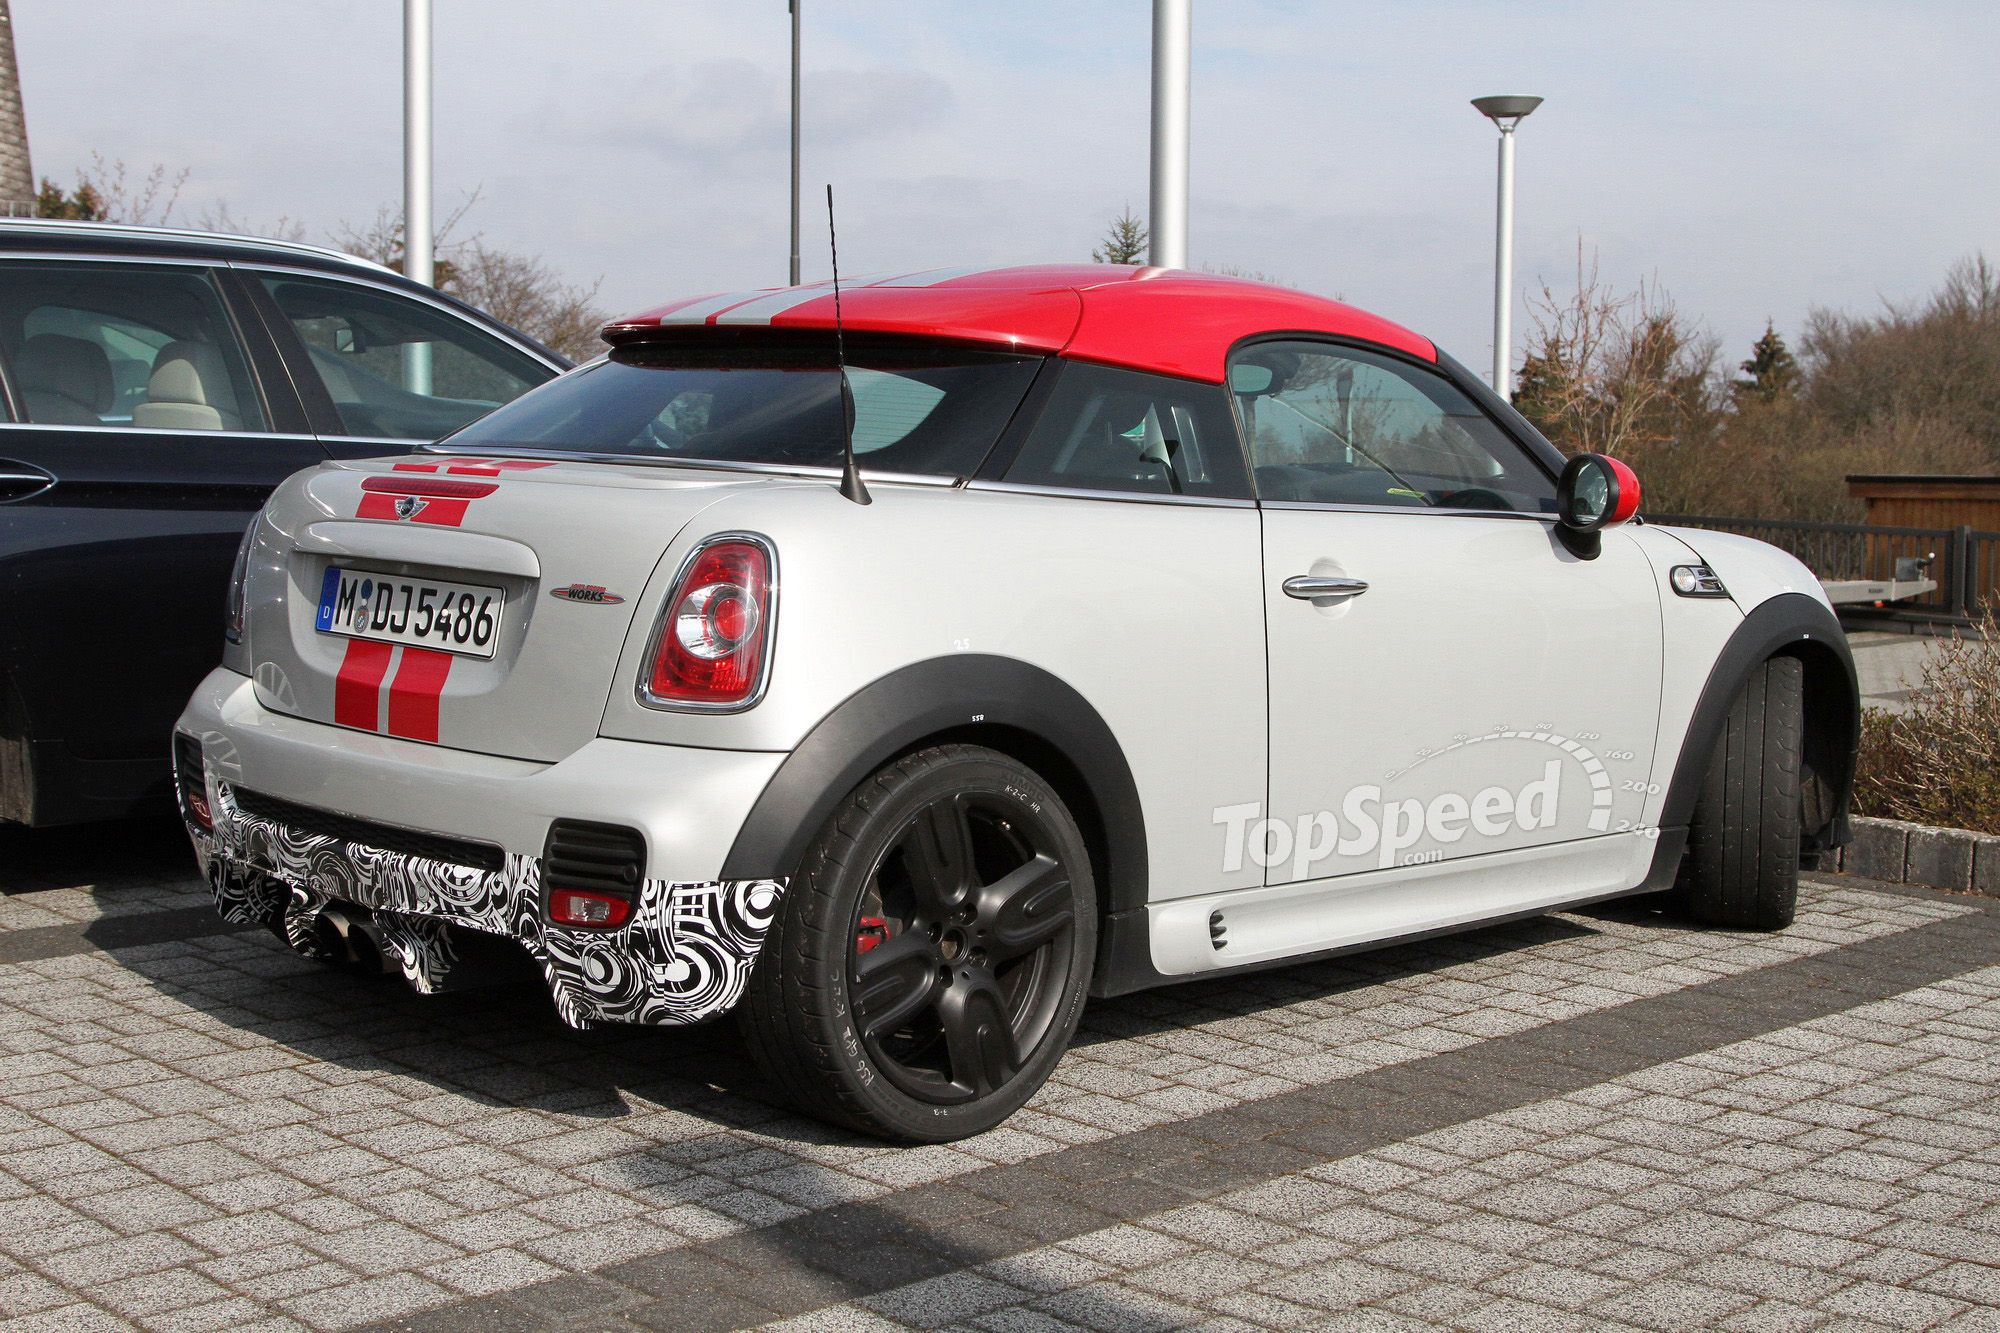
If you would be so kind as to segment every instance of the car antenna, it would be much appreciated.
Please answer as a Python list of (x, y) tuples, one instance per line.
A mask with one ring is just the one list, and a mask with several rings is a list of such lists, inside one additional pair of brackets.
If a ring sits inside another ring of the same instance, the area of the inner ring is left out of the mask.
[(863, 506), (873, 502), (859, 472), (853, 445), (854, 407), (844, 354), (844, 330), (841, 313), (841, 292), (839, 276), (832, 187), (829, 182), (826, 186), (830, 250), (832, 263), (837, 365), (840, 379), (843, 451), (843, 469), (839, 487), (840, 493), (850, 501)]

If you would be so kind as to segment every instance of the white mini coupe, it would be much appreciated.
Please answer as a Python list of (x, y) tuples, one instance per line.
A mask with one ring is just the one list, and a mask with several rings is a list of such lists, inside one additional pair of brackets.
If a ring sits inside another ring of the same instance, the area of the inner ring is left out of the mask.
[(1426, 338), (1337, 302), (1233, 278), (1113, 265), (918, 274), (698, 298), (607, 326), (609, 351), (415, 456), (328, 463), (286, 481), (244, 538), (223, 661), (190, 700), (175, 735), (176, 790), (224, 916), (267, 924), (304, 955), (403, 975), (423, 992), (480, 979), (497, 954), (532, 960), (566, 1022), (690, 1023), (732, 1013), (771, 1081), (811, 1113), (890, 1138), (937, 1142), (994, 1127), (1035, 1091), (1061, 1056), (1087, 999), (1647, 892), (1709, 924), (1778, 929), (1792, 919), (1798, 869), (1843, 840), (1859, 718), (1852, 659), (1819, 584), (1794, 558), (1748, 539), (1646, 524), (1630, 469), (1600, 455), (1568, 458)]

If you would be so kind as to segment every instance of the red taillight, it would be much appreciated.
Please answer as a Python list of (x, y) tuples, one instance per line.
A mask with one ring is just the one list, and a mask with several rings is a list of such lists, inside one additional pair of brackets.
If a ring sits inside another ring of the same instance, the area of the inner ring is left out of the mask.
[(674, 706), (725, 708), (751, 703), (760, 690), (772, 633), (775, 595), (772, 551), (762, 540), (732, 536), (713, 540), (698, 550), (670, 593), (656, 637), (646, 689), (648, 701)]
[(631, 906), (629, 900), (611, 895), (557, 887), (549, 896), (549, 918), (558, 924), (588, 928), (611, 929), (623, 925), (630, 914)]

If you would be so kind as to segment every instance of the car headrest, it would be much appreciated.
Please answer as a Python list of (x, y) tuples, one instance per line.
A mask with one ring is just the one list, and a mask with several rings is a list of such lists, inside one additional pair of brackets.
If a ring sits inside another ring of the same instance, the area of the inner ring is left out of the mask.
[(163, 348), (156, 358), (148, 388), (148, 401), (156, 403), (178, 403), (221, 407), (230, 405), (228, 392), (230, 380), (225, 361), (218, 349), (209, 344), (177, 339)]
[(134, 408), (133, 423), (137, 427), (206, 430), (241, 429), (241, 422), (236, 409), (228, 367), (219, 349), (210, 344), (179, 339), (165, 346), (156, 357), (148, 387), (147, 401)]
[(14, 358), (16, 378), (23, 391), (61, 395), (97, 415), (110, 409), (113, 397), (113, 380), (108, 356), (101, 346), (88, 340), (60, 334), (38, 334), (27, 338)]

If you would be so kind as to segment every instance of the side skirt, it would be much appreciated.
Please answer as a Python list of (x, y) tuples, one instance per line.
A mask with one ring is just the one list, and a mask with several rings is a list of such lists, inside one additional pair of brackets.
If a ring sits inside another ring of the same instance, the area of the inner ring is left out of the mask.
[(1151, 912), (1147, 907), (1109, 914), (1101, 925), (1099, 959), (1090, 994), (1106, 998), (1179, 983), (1256, 973), (1442, 937), (1573, 910), (1613, 900), (1662, 892), (1672, 887), (1689, 830), (1684, 827), (1661, 829), (1647, 876), (1632, 887), (1586, 893), (1554, 903), (1507, 911), (1483, 918), (1428, 927), (1288, 955), (1220, 965), (1203, 970), (1171, 974), (1160, 972), (1153, 961)]

